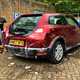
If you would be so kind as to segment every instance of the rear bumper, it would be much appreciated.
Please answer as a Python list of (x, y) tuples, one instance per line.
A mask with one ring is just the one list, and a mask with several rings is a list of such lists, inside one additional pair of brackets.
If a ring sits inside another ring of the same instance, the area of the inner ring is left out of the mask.
[(32, 48), (20, 47), (16, 47), (8, 45), (5, 45), (5, 46), (9, 52), (13, 54), (13, 55), (25, 57), (34, 56), (36, 56), (36, 53), (39, 52), (47, 52), (48, 50), (48, 48)]

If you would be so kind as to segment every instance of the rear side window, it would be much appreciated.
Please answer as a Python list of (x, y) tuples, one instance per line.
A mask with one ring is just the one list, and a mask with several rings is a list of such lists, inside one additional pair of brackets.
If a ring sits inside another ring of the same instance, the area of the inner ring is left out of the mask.
[(61, 25), (64, 24), (62, 25), (66, 24), (66, 21), (63, 16), (50, 16), (49, 20), (49, 24), (53, 25), (57, 25), (57, 24)]
[(74, 26), (78, 25), (74, 19), (70, 17), (66, 17), (67, 23), (72, 26)]

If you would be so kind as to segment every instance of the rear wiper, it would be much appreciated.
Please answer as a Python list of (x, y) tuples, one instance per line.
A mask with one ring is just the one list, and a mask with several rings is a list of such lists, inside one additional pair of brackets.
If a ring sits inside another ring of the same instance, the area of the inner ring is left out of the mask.
[(27, 32), (29, 31), (23, 28), (16, 28), (15, 31), (18, 32)]

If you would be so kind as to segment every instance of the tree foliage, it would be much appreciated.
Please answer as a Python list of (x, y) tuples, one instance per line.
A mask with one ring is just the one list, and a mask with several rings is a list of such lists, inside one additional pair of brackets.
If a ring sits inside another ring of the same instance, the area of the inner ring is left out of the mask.
[[(48, 3), (50, 8), (50, 6), (56, 7), (55, 8), (57, 12), (71, 13), (80, 13), (80, 0), (38, 0), (39, 1), (46, 3)], [(36, 0), (36, 1), (37, 1), (37, 0)]]

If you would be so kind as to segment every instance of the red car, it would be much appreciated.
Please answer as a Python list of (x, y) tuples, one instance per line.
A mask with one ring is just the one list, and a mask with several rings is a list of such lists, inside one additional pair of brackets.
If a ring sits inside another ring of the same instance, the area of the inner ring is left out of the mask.
[(24, 57), (28, 57), (35, 56), (33, 57), (42, 56), (47, 56), (52, 63), (59, 63), (63, 58), (66, 50), (75, 46), (79, 45), (80, 41), (80, 28), (78, 23), (72, 16), (68, 15), (61, 14), (55, 13), (51, 14), (53, 13), (46, 13), (42, 14), (28, 14), (22, 15), (13, 22), (10, 26), (6, 28), (6, 26), (4, 29), (5, 37), (4, 41), (5, 39), (5, 45), (9, 52), (10, 52), (14, 55)]

